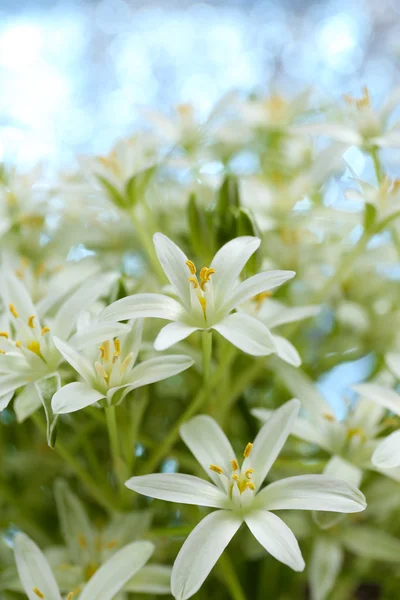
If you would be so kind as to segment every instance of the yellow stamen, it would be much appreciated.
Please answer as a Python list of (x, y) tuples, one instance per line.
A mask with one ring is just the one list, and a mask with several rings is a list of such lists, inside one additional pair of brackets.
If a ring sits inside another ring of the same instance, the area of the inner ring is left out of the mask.
[(329, 421), (333, 422), (335, 421), (335, 417), (332, 415), (328, 413), (324, 413), (323, 415), (323, 419), (324, 418)]
[(100, 353), (100, 358), (103, 359), (105, 355), (105, 350), (103, 346), (101, 346), (99, 347)]
[(67, 596), (67, 600), (72, 600), (73, 596), (74, 596), (74, 592), (69, 592)]
[(206, 267), (203, 267), (200, 272), (200, 277), (201, 281), (200, 286), (203, 291), (205, 291), (205, 286), (210, 280), (211, 275), (215, 274), (215, 269)]
[(4, 337), (8, 339), (9, 338), (9, 334), (6, 332), (5, 331), (1, 331), (0, 333), (0, 337)]
[(117, 540), (112, 540), (106, 543), (105, 543), (104, 547), (108, 549), (112, 549), (116, 547), (118, 543)]
[(252, 300), (256, 303), (256, 310), (258, 311), (261, 307), (263, 303), (265, 300), (273, 295), (271, 291), (265, 291), (254, 296)]
[(351, 439), (356, 436), (360, 436), (362, 439), (364, 436), (364, 432), (362, 428), (349, 428), (347, 433), (347, 437), (350, 439)]
[(17, 317), (18, 319), (19, 315), (14, 305), (15, 304), (10, 303), (9, 305), (9, 309), (12, 314), (16, 319)]
[(185, 264), (187, 265), (189, 269), (191, 274), (194, 275), (196, 274), (196, 268), (194, 264), (191, 260), (187, 260)]
[(96, 361), (94, 366), (98, 374), (105, 379), (106, 383), (108, 381), (109, 377), (108, 373), (107, 372), (102, 364)]
[(239, 469), (239, 465), (237, 461), (234, 459), (233, 459), (229, 462), (231, 462), (232, 468), (233, 471), (237, 471)]
[(245, 451), (244, 449), (243, 455), (246, 459), (247, 458), (250, 456), (253, 446), (253, 444), (249, 442), (246, 446)]
[(46, 326), (44, 327), (43, 327), (41, 331), (41, 335), (43, 336), (48, 332), (50, 331), (50, 328)]
[(35, 586), (32, 591), (40, 598), (43, 599), (45, 598), (44, 594), (37, 588)]
[(255, 486), (253, 482), (251, 481), (247, 481), (245, 485), (245, 489), (249, 489), (253, 491), (255, 490)]
[(79, 546), (83, 549), (86, 549), (87, 547), (87, 542), (85, 536), (81, 533), (79, 533), (77, 537)]
[(3, 350), (1, 348), (0, 350), (0, 354), (4, 354), (3, 355), (7, 353)]
[(93, 562), (90, 562), (84, 571), (85, 579), (88, 580), (95, 574), (98, 569), (98, 567), (100, 566)]
[(28, 325), (30, 328), (34, 328), (34, 323), (35, 315), (31, 315), (28, 319)]
[(237, 481), (239, 480), (239, 476), (238, 475), (234, 473), (232, 476), (232, 479), (236, 481)]
[(371, 102), (368, 88), (364, 85), (362, 92), (363, 92), (361, 98), (355, 98), (349, 95), (344, 95), (344, 99), (347, 104), (353, 106), (359, 110), (363, 108), (367, 108), (371, 106)]
[(245, 476), (247, 479), (251, 479), (251, 475), (254, 473), (254, 469), (252, 468), (250, 468), (245, 471)]
[(219, 474), (220, 476), (223, 472), (223, 469), (217, 465), (211, 464), (209, 467), (209, 469)]
[(120, 368), (120, 372), (123, 373), (126, 369), (131, 361), (132, 361), (133, 354), (132, 352), (128, 354), (122, 363)]
[(28, 350), (40, 356), (40, 343), (35, 340), (31, 340), (27, 345)]
[(22, 341), (18, 340), (15, 342), (15, 346), (18, 348), (21, 348), (22, 346)]
[(120, 354), (120, 341), (118, 338), (114, 340), (114, 346), (115, 350), (114, 352), (114, 356), (118, 357)]
[(110, 361), (110, 341), (108, 340), (103, 343), (104, 355), (104, 357), (103, 357), (106, 361)]
[(206, 318), (206, 304), (207, 306), (206, 298), (202, 297), (199, 297), (199, 301), (201, 305), (203, 312), (205, 320)]
[(192, 283), (194, 289), (197, 289), (199, 285), (197, 280), (195, 276), (192, 276), (188, 278), (188, 281)]

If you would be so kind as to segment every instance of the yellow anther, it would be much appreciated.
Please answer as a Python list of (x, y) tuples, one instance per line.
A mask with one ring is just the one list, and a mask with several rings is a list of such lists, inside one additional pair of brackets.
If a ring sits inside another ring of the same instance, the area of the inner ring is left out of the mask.
[(109, 377), (109, 376), (106, 370), (102, 364), (96, 361), (94, 366), (98, 374), (105, 379), (106, 383), (108, 381)]
[(87, 542), (85, 536), (81, 533), (79, 533), (77, 537), (79, 546), (83, 549), (86, 549), (87, 547)]
[(189, 269), (191, 274), (194, 275), (196, 274), (196, 268), (194, 264), (191, 260), (188, 259), (185, 264), (187, 265)]
[(371, 104), (369, 92), (368, 88), (364, 85), (362, 92), (363, 92), (361, 98), (355, 98), (349, 95), (344, 95), (344, 99), (346, 103), (352, 106), (355, 106), (358, 110), (363, 108), (367, 108), (371, 106)]
[(237, 461), (234, 459), (233, 459), (229, 462), (231, 462), (232, 469), (233, 471), (237, 471), (239, 469), (239, 465)]
[(34, 323), (35, 315), (31, 315), (28, 319), (28, 325), (30, 328), (34, 328)]
[(119, 356), (120, 354), (120, 341), (118, 338), (114, 340), (114, 347), (115, 351), (114, 352), (114, 356)]
[(46, 326), (44, 327), (43, 327), (41, 331), (41, 335), (43, 336), (48, 332), (50, 331), (50, 328)]
[(72, 600), (74, 595), (74, 592), (69, 592), (67, 596), (67, 600)]
[(243, 455), (246, 459), (247, 458), (250, 456), (253, 446), (253, 444), (249, 442), (246, 446), (245, 451), (244, 449)]
[(196, 289), (199, 287), (198, 281), (197, 280), (195, 276), (192, 276), (188, 278), (188, 281), (193, 284), (193, 288)]
[(9, 338), (9, 334), (8, 333), (4, 331), (0, 331), (0, 337), (4, 337), (8, 339)]
[(100, 358), (103, 359), (105, 355), (105, 350), (103, 346), (101, 346), (99, 347), (100, 353)]
[(112, 549), (116, 547), (118, 544), (117, 540), (112, 540), (106, 543), (105, 543), (104, 547), (108, 549)]
[(10, 303), (9, 305), (9, 309), (12, 314), (15, 318), (18, 318), (19, 316), (19, 314), (16, 309), (14, 305), (15, 304)]
[(39, 597), (40, 599), (44, 599), (45, 597), (44, 595), (38, 588), (34, 587), (32, 591), (33, 591), (35, 595)]
[(323, 416), (323, 418), (329, 421), (333, 422), (335, 421), (335, 417), (329, 413), (325, 413), (321, 416)]
[(252, 468), (250, 468), (245, 471), (245, 476), (247, 479), (251, 479), (251, 475), (254, 473), (254, 469)]
[(258, 294), (251, 299), (256, 303), (256, 310), (260, 309), (263, 303), (267, 298), (272, 297), (273, 293), (270, 291), (266, 291)]
[(205, 291), (205, 286), (210, 280), (211, 275), (215, 273), (215, 269), (206, 267), (203, 267), (200, 272), (200, 277), (201, 281), (200, 286), (203, 291)]
[(4, 354), (3, 355), (7, 353), (3, 350), (1, 348), (0, 350), (0, 354)]
[(22, 345), (22, 341), (18, 340), (15, 342), (15, 346), (18, 348), (21, 348), (23, 344)]
[(35, 340), (31, 340), (27, 345), (28, 350), (40, 356), (40, 343)]
[(245, 489), (249, 489), (253, 491), (255, 490), (255, 486), (253, 482), (251, 481), (247, 481), (245, 485)]
[(239, 479), (239, 476), (235, 473), (232, 475), (232, 479), (236, 481), (240, 480)]
[(219, 474), (220, 476), (223, 472), (223, 469), (217, 465), (211, 464), (209, 467), (209, 469)]
[(207, 275), (208, 269), (207, 267), (202, 267), (200, 271), (200, 276), (201, 280), (205, 280), (207, 279)]
[(361, 428), (349, 428), (347, 432), (347, 436), (350, 440), (351, 439), (354, 437), (358, 436), (362, 438), (365, 437), (364, 430)]
[(84, 571), (84, 575), (86, 580), (88, 580), (95, 574), (99, 567), (100, 566), (93, 562), (90, 562)]
[(103, 343), (104, 356), (102, 358), (107, 361), (110, 361), (111, 356), (110, 345), (110, 341), (108, 340)]

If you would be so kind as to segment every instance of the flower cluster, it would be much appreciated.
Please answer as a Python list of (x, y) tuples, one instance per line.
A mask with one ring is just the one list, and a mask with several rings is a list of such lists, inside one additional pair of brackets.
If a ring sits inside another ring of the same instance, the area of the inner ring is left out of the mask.
[[(359, 98), (348, 95), (328, 106), (309, 91), (292, 97), (227, 94), (204, 120), (191, 105), (179, 105), (172, 117), (142, 109), (144, 129), (116, 143), (107, 156), (80, 157), (77, 169), (49, 181), (40, 169), (25, 174), (7, 164), (0, 167), (0, 451), (2, 458), (0, 485), (0, 596), (33, 600), (129, 600), (139, 594), (170, 594), (178, 600), (211, 595), (216, 598), (306, 597), (304, 570), (312, 600), (327, 600), (336, 586), (349, 599), (366, 580), (375, 582), (384, 597), (397, 597), (395, 568), (400, 557), (400, 314), (399, 302), (400, 220), (400, 183), (385, 164), (391, 148), (400, 147), (400, 129), (395, 119), (400, 96), (397, 90), (378, 109), (366, 87)], [(377, 560), (387, 563), (383, 576)], [(364, 158), (352, 165), (352, 155)]]

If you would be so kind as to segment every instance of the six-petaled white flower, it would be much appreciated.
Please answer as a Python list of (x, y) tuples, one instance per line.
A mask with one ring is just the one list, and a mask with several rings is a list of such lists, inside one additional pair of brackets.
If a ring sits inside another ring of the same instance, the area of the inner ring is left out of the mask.
[(193, 418), (181, 427), (181, 437), (214, 483), (208, 482), (195, 476), (174, 473), (149, 475), (134, 477), (126, 482), (127, 487), (137, 492), (154, 498), (221, 509), (206, 516), (187, 538), (178, 555), (172, 571), (171, 588), (173, 595), (179, 600), (189, 598), (199, 589), (228, 543), (244, 521), (263, 547), (276, 558), (297, 571), (304, 570), (304, 562), (296, 538), (286, 524), (271, 511), (286, 509), (319, 510), (349, 513), (362, 511), (366, 505), (364, 496), (357, 488), (341, 480), (321, 475), (307, 475), (292, 477), (275, 482), (261, 489), (262, 484), (289, 435), (300, 408), (299, 400), (292, 400), (277, 410), (259, 432), (253, 444), (248, 442), (243, 454), (244, 458), (241, 466), (229, 441), (218, 425), (211, 417), (202, 415)]
[(268, 328), (256, 319), (243, 313), (231, 312), (238, 306), (252, 297), (282, 284), (296, 274), (292, 271), (276, 270), (257, 274), (240, 283), (238, 277), (248, 260), (261, 244), (257, 237), (246, 236), (235, 238), (223, 246), (214, 257), (209, 267), (203, 267), (198, 274), (194, 264), (175, 243), (160, 232), (154, 235), (154, 243), (159, 260), (173, 288), (178, 300), (162, 294), (139, 294), (126, 297), (113, 303), (104, 310), (100, 318), (113, 321), (141, 317), (154, 317), (173, 321), (161, 330), (154, 343), (156, 350), (163, 350), (184, 339), (197, 330), (214, 330), (218, 332), (230, 342), (246, 353), (258, 356), (267, 355), (276, 351), (276, 346)]

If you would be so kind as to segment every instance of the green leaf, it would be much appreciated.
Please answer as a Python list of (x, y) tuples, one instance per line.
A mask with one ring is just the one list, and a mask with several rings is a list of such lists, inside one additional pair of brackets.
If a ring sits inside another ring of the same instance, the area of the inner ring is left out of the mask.
[(214, 244), (212, 224), (209, 223), (209, 216), (203, 208), (199, 207), (194, 194), (191, 194), (187, 208), (187, 213), (189, 228), (191, 245), (197, 256), (201, 257), (205, 260), (211, 260), (214, 253)]
[[(246, 209), (240, 207), (236, 219), (236, 236), (260, 236), (251, 214), (247, 209)], [(247, 263), (245, 269), (245, 275), (248, 277), (254, 275), (260, 271), (262, 262), (262, 256), (260, 250), (257, 250), (250, 258)]]
[(95, 546), (95, 541), (91, 524), (84, 506), (80, 500), (70, 489), (67, 483), (63, 479), (58, 479), (54, 486), (54, 492), (60, 525), (61, 532), (67, 547), (68, 553), (71, 561), (76, 564), (81, 564), (83, 567), (91, 562), (95, 562), (96, 557)]
[(51, 402), (54, 395), (61, 387), (60, 375), (56, 373), (41, 379), (35, 383), (36, 389), (45, 411), (47, 426), (47, 443), (53, 449), (55, 444), (57, 431), (56, 432), (59, 415), (54, 414), (52, 409)]
[(119, 208), (126, 209), (127, 207), (126, 201), (124, 197), (107, 179), (100, 175), (96, 174), (97, 179), (104, 189), (112, 203), (119, 207)]
[(143, 197), (146, 190), (157, 168), (153, 166), (136, 174), (130, 178), (127, 182), (125, 186), (125, 205), (131, 208)]

